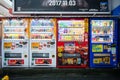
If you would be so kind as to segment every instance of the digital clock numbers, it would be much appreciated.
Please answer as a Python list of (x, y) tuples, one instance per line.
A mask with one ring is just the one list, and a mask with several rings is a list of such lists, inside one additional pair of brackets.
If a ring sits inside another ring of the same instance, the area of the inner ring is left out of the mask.
[(76, 0), (50, 0), (49, 2), (48, 0), (48, 5), (51, 6), (76, 6)]

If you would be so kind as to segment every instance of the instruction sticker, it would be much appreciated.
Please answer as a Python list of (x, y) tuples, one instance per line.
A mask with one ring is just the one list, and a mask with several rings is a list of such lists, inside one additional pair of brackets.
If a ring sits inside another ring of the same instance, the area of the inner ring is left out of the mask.
[(103, 45), (92, 45), (92, 52), (103, 52)]

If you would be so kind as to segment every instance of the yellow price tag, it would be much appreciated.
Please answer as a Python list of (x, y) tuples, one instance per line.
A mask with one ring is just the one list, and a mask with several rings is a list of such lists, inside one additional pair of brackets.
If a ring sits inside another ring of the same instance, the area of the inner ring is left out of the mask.
[(40, 44), (38, 42), (34, 42), (31, 44), (32, 48), (38, 48)]
[(5, 42), (4, 44), (4, 48), (10, 47), (9, 48), (12, 46), (12, 43), (10, 42)]

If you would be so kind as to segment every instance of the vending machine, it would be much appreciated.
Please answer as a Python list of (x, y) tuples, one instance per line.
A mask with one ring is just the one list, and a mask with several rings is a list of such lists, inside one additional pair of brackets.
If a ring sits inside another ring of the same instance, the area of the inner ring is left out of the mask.
[(56, 67), (56, 19), (50, 19), (36, 18), (32, 18), (30, 21), (30, 27), (31, 25), (30, 32), (30, 67)]
[(28, 50), (29, 48), (29, 42), (28, 38), (29, 36), (29, 32), (28, 19), (24, 18), (25, 19), (21, 18), (4, 18), (2, 21), (2, 67), (28, 67), (28, 60), (29, 54), (28, 56), (29, 52)]
[(86, 18), (61, 18), (57, 20), (58, 31), (56, 32), (58, 32), (57, 37), (57, 67), (60, 68), (84, 68), (88, 67), (88, 59), (89, 61), (88, 56), (88, 19)]
[(117, 51), (118, 50), (117, 47), (118, 47), (117, 44), (117, 19), (115, 18), (91, 18), (90, 23), (90, 67), (96, 68), (99, 67), (99, 68), (106, 67), (116, 67), (117, 65), (117, 54), (118, 56)]

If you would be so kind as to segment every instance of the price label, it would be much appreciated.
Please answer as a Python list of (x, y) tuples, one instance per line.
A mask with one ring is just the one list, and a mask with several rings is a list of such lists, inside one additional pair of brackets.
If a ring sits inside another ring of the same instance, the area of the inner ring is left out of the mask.
[(39, 47), (39, 43), (35, 42), (34, 42), (31, 44), (32, 48), (38, 48)]

